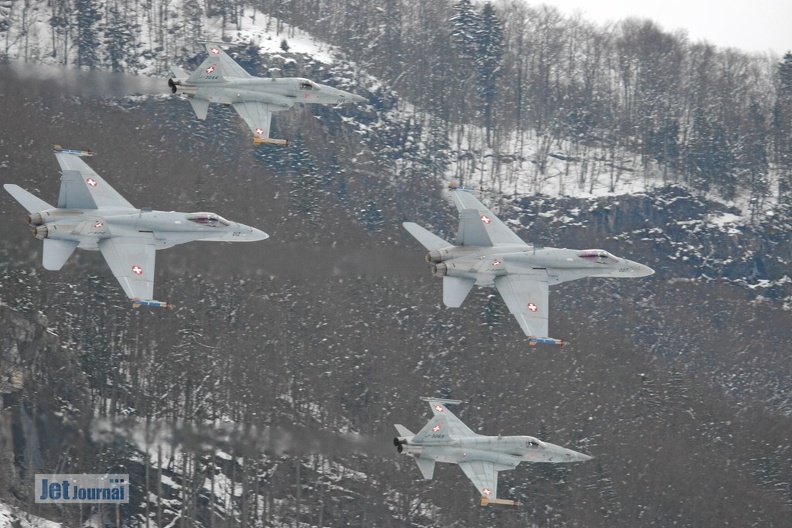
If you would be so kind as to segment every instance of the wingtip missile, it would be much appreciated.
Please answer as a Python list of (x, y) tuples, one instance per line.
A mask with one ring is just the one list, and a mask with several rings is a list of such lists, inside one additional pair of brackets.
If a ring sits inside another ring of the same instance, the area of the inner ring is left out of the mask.
[(561, 339), (558, 339), (546, 337), (541, 337), (531, 336), (529, 339), (529, 345), (534, 346), (538, 344), (543, 344), (563, 346), (567, 344), (567, 342)]
[(132, 303), (133, 308), (138, 308), (142, 306), (151, 307), (157, 307), (165, 309), (170, 309), (172, 306), (172, 304), (166, 301), (148, 300), (142, 300), (138, 298), (134, 298)]
[(284, 139), (263, 138), (259, 136), (254, 135), (253, 142), (254, 146), (258, 146), (262, 144), (269, 144), (287, 146), (289, 145), (289, 141)]
[(75, 155), (83, 157), (90, 157), (96, 154), (92, 151), (88, 150), (84, 150), (66, 149), (57, 144), (53, 146), (53, 151), (56, 153), (66, 153)]
[(512, 506), (516, 507), (520, 504), (515, 500), (497, 499), (498, 498), (491, 499), (485, 496), (481, 496), (481, 506), (486, 506), (491, 504), (500, 505)]
[(484, 191), (483, 187), (476, 188), (471, 186), (460, 185), (455, 181), (451, 181), (448, 186), (448, 190), (461, 190), (471, 192), (482, 192)]

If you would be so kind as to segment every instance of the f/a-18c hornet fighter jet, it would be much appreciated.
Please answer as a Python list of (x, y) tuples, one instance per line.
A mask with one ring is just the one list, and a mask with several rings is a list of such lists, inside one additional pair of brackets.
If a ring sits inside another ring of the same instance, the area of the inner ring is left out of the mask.
[(481, 505), (496, 504), (518, 506), (516, 501), (497, 498), (498, 472), (513, 469), (522, 462), (533, 462), (558, 463), (587, 461), (592, 457), (528, 436), (487, 436), (476, 434), (446, 408), (446, 404), (457, 404), (461, 401), (425, 397), (421, 399), (429, 403), (434, 416), (416, 435), (402, 425), (395, 425), (399, 435), (393, 441), (399, 453), (414, 457), (424, 478), (432, 479), (436, 462), (454, 463), (459, 466), (481, 494)]
[(217, 45), (206, 42), (208, 57), (191, 75), (175, 65), (171, 68), (174, 76), (167, 81), (174, 94), (182, 94), (187, 97), (199, 119), (205, 120), (210, 103), (230, 104), (246, 122), (253, 133), (254, 146), (263, 143), (287, 145), (288, 140), (270, 138), (271, 113), (288, 109), (296, 103), (335, 104), (366, 101), (363, 97), (302, 78), (265, 78), (253, 77), (238, 64)]
[(452, 190), (451, 194), (460, 214), (458, 233), (453, 245), (414, 223), (403, 223), (404, 227), (428, 250), (426, 261), (432, 264), (433, 275), (443, 278), (443, 303), (452, 309), (460, 306), (474, 285), (496, 288), (504, 300), (510, 312), (516, 317), (530, 344), (542, 343), (563, 345), (565, 341), (548, 337), (549, 286), (586, 277), (643, 277), (655, 273), (650, 267), (622, 258), (618, 258), (606, 251), (598, 249), (579, 250), (541, 247), (527, 244), (470, 193), (463, 190)]
[(267, 234), (255, 228), (226, 220), (217, 214), (204, 212), (195, 213), (167, 212), (135, 208), (84, 162), (78, 157), (90, 151), (70, 151), (56, 147), (55, 154), (62, 170), (61, 185), (56, 208), (15, 184), (5, 184), (4, 188), (30, 213), (26, 220), (33, 228), (33, 236), (43, 240), (43, 268), (50, 270), (60, 270), (75, 249), (99, 250), (127, 295), (133, 302), (133, 307), (148, 306), (168, 308), (167, 302), (153, 300), (153, 291), (155, 267), (155, 251), (191, 241), (253, 242), (268, 238)]

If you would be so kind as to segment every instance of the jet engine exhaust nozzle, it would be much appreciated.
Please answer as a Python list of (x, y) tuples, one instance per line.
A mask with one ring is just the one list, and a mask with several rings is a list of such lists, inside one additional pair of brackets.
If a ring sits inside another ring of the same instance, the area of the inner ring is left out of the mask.
[(43, 218), (41, 214), (39, 213), (33, 213), (28, 216), (27, 217), (27, 223), (33, 226), (39, 226), (43, 224)]
[(407, 439), (402, 439), (398, 437), (395, 437), (393, 441), (394, 446), (397, 448), (397, 453), (402, 453), (404, 449), (403, 445), (407, 444)]
[(442, 262), (436, 264), (431, 267), (432, 272), (435, 276), (442, 277), (447, 275), (448, 270), (448, 266)]
[(195, 86), (186, 86), (182, 84), (181, 80), (177, 79), (169, 78), (168, 81), (168, 86), (171, 88), (172, 94), (183, 94), (189, 97), (195, 95), (197, 90)]
[(441, 262), (442, 261), (442, 257), (439, 251), (435, 250), (433, 250), (426, 254), (425, 259), (426, 262), (436, 264)]
[(48, 238), (49, 233), (49, 229), (43, 225), (39, 225), (33, 229), (32, 233), (35, 238), (42, 240)]

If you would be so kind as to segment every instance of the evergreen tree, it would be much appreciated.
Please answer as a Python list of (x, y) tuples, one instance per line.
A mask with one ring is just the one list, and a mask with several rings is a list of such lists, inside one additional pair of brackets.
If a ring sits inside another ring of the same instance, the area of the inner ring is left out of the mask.
[(792, 51), (788, 51), (784, 56), (783, 61), (778, 66), (780, 85), (780, 91), (783, 96), (792, 97)]
[(478, 94), (482, 103), (484, 122), (487, 135), (487, 144), (491, 146), (494, 107), (497, 96), (497, 83), (502, 73), (503, 39), (503, 28), (492, 5), (489, 2), (484, 6), (476, 38), (477, 47), (476, 64), (478, 76)]
[(91, 0), (76, 0), (75, 6), (76, 10), (77, 32), (77, 65), (95, 69), (100, 64), (99, 55), (100, 43), (98, 29), (98, 23), (101, 19), (101, 15), (96, 4)]
[(708, 192), (714, 185), (725, 199), (732, 199), (736, 191), (736, 180), (734, 170), (734, 155), (723, 127), (720, 123), (710, 121), (701, 110), (696, 109), (691, 135), (686, 151), (686, 171), (690, 184), (701, 193)]
[(108, 13), (109, 17), (105, 29), (105, 51), (107, 60), (113, 72), (120, 72), (134, 70), (138, 65), (137, 59), (139, 47), (134, 32), (134, 28), (126, 19), (116, 7), (111, 7)]
[(375, 201), (369, 200), (365, 209), (362, 210), (362, 217), (363, 223), (366, 229), (371, 232), (379, 232), (385, 224), (381, 209), (377, 205)]
[(452, 41), (460, 57), (469, 61), (475, 61), (477, 53), (477, 34), (478, 36), (481, 21), (480, 17), (473, 7), (470, 0), (460, 0), (459, 4), (455, 4), (451, 7), (456, 14), (450, 18)]

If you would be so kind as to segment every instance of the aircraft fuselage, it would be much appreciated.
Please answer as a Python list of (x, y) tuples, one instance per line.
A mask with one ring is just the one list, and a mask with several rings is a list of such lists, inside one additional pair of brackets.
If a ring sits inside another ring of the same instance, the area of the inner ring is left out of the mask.
[(87, 250), (99, 250), (98, 241), (108, 238), (144, 238), (152, 241), (157, 249), (164, 249), (175, 245), (193, 241), (257, 241), (268, 237), (262, 231), (243, 224), (228, 221), (218, 215), (211, 213), (194, 213), (172, 212), (108, 207), (100, 210), (86, 211), (70, 209), (51, 209), (30, 215), (28, 220), (32, 227), (34, 236), (41, 239), (67, 240), (79, 242), (78, 247)]
[(433, 460), (437, 462), (452, 463), (480, 460), (502, 465), (515, 466), (521, 462), (575, 462), (589, 460), (589, 456), (549, 443), (543, 442), (531, 436), (487, 436), (480, 435), (472, 437), (451, 437), (441, 444), (429, 443), (411, 444), (412, 437), (404, 438), (403, 453), (418, 458)]
[(322, 104), (338, 104), (348, 102), (359, 102), (365, 100), (361, 97), (332, 87), (299, 78), (236, 78), (226, 77), (221, 81), (207, 79), (205, 83), (200, 80), (193, 82), (181, 81), (176, 85), (177, 93), (183, 93), (188, 96), (206, 100), (213, 103), (230, 104), (245, 102), (256, 102), (287, 109), (297, 103)]
[(434, 263), (433, 269), (434, 275), (475, 279), (478, 286), (492, 286), (496, 277), (508, 274), (518, 274), (531, 275), (544, 282), (555, 284), (587, 277), (640, 277), (652, 274), (652, 270), (646, 266), (630, 260), (616, 257), (603, 250), (576, 250), (560, 248), (541, 248), (525, 245), (504, 245), (477, 247), (453, 246), (430, 252), (427, 256), (427, 261)]

